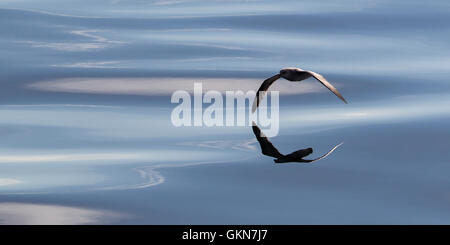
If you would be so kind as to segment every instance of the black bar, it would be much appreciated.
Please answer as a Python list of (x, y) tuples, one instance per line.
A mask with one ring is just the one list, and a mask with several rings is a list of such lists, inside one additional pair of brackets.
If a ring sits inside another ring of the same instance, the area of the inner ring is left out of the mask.
[[(8, 236), (15, 239), (32, 237), (36, 239), (54, 240), (62, 236), (66, 241), (79, 242), (112, 240), (129, 244), (139, 243), (148, 244), (162, 244), (154, 241), (163, 241), (164, 243), (191, 244), (271, 244), (283, 241), (296, 241), (303, 244), (312, 244), (305, 241), (314, 241), (313, 244), (323, 242), (335, 241), (344, 242), (359, 242), (363, 245), (367, 242), (376, 242), (382, 244), (395, 241), (402, 242), (409, 240), (416, 242), (422, 240), (428, 242), (435, 239), (442, 239), (447, 240), (450, 236), (450, 226), (375, 226), (371, 225), (361, 226), (338, 226), (266, 225), (215, 225), (211, 226), (205, 225), (194, 225), (190, 226), (180, 225), (175, 226), (169, 225), (154, 225), (152, 226), (0, 226), (0, 235), (3, 239)], [(215, 232), (214, 238), (211, 236)]]

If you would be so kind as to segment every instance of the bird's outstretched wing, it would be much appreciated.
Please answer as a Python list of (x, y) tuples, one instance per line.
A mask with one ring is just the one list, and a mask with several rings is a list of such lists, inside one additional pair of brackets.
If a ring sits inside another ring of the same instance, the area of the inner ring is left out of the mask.
[(252, 113), (254, 113), (259, 105), (261, 99), (259, 95), (261, 91), (267, 91), (270, 86), (278, 79), (281, 77), (280, 74), (277, 74), (265, 80), (260, 87), (257, 92), (253, 104), (252, 109)]
[(259, 143), (261, 148), (262, 154), (273, 157), (278, 158), (283, 157), (283, 156), (273, 145), (268, 139), (261, 131), (258, 126), (255, 125), (257, 124), (253, 124), (252, 128), (257, 140)]
[(325, 158), (329, 155), (340, 146), (345, 142), (343, 142), (339, 144), (332, 148), (330, 151), (323, 155), (315, 159), (310, 160), (304, 159), (301, 161), (307, 163), (311, 163)]
[(313, 149), (311, 148), (307, 148), (305, 149), (301, 149), (293, 152), (289, 154), (285, 155), (285, 158), (296, 159), (300, 159), (309, 155), (313, 153)]
[(344, 98), (333, 85), (332, 85), (321, 75), (317, 73), (310, 71), (304, 71), (310, 74), (317, 80), (321, 83), (343, 101), (346, 103), (348, 102), (344, 99)]

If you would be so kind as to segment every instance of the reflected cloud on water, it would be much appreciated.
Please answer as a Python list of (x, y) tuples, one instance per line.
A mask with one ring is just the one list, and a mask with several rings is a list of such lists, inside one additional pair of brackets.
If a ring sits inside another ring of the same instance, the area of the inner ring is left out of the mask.
[(0, 202), (0, 224), (17, 225), (81, 225), (106, 224), (126, 218), (126, 215), (111, 211), (98, 209), (85, 208), (69, 206), (27, 203)]

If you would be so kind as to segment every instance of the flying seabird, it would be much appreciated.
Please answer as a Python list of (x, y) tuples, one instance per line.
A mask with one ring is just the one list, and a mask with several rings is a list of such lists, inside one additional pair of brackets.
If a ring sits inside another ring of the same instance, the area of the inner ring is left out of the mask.
[(280, 73), (273, 76), (265, 80), (257, 91), (255, 99), (252, 108), (252, 112), (255, 112), (257, 107), (258, 107), (261, 99), (260, 97), (260, 91), (267, 91), (270, 86), (278, 79), (282, 77), (292, 82), (301, 81), (306, 79), (310, 77), (313, 77), (321, 83), (331, 91), (343, 101), (347, 104), (347, 102), (339, 92), (321, 75), (317, 73), (310, 71), (303, 70), (299, 68), (294, 68), (288, 67), (290, 68), (283, 68)]
[(299, 162), (304, 163), (311, 163), (322, 159), (326, 157), (332, 153), (336, 149), (343, 144), (343, 142), (333, 147), (330, 151), (323, 155), (315, 159), (309, 160), (303, 158), (313, 153), (313, 149), (311, 148), (301, 149), (286, 155), (281, 154), (261, 131), (257, 125), (253, 123), (252, 128), (257, 140), (259, 143), (261, 148), (262, 154), (276, 158), (274, 161), (276, 163)]

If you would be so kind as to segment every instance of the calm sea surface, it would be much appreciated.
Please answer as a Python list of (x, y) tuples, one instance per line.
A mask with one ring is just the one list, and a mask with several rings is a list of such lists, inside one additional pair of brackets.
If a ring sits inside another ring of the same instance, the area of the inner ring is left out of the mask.
[[(323, 1), (193, 1), (184, 0), (128, 1), (11, 1), (0, 1), (0, 223), (5, 224), (450, 224), (450, 4), (446, 1)], [(324, 160), (311, 164), (291, 164), (275, 165), (272, 158), (263, 155), (250, 127), (173, 127), (170, 116), (175, 105), (170, 102), (172, 92), (178, 89), (192, 89), (194, 82), (204, 82), (219, 90), (255, 90), (264, 79), (291, 65), (320, 73), (338, 88), (350, 104), (345, 104), (312, 79), (294, 84), (282, 79), (276, 83), (280, 92), (280, 116), (279, 135), (270, 139), (283, 154), (309, 147), (315, 149), (311, 158), (321, 155), (340, 142), (345, 143)]]

